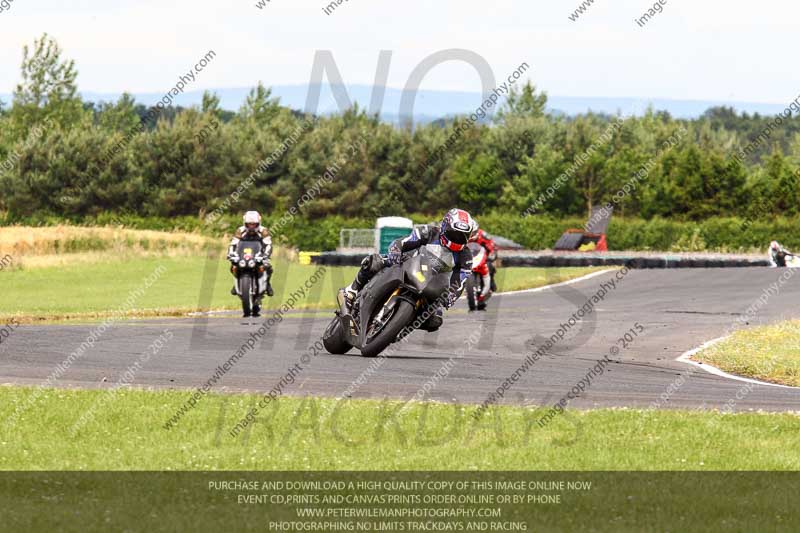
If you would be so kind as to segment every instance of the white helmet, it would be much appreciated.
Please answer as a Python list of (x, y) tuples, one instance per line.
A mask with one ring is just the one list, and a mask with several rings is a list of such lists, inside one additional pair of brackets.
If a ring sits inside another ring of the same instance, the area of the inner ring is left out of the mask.
[[(261, 225), (261, 215), (256, 211), (249, 211), (244, 214), (243, 219), (244, 225), (249, 229), (255, 229)], [(254, 223), (256, 225), (251, 227)]]
[(771, 250), (776, 252), (780, 250), (781, 248), (780, 244), (777, 241), (773, 240), (770, 244), (770, 248)]

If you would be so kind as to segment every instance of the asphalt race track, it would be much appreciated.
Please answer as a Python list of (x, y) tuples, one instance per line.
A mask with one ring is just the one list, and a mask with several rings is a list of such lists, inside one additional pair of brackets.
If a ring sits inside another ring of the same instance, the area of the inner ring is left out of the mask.
[[(676, 360), (681, 354), (725, 333), (759, 298), (767, 302), (749, 323), (757, 325), (800, 316), (800, 275), (787, 280), (777, 289), (768, 290), (786, 270), (763, 268), (631, 270), (597, 306), (510, 388), (502, 403), (529, 404), (555, 404), (606, 355), (613, 361), (570, 406), (581, 408), (617, 406), (647, 407), (673, 384), (682, 383), (662, 406), (692, 408), (720, 408), (736, 397), (735, 410), (800, 410), (800, 390), (759, 385), (751, 389), (746, 383), (716, 376)], [(489, 312), (468, 313), (463, 299), (446, 317), (444, 327), (437, 333), (416, 332), (388, 358), (366, 359), (354, 352), (343, 356), (313, 353), (311, 347), (320, 337), (333, 313), (294, 313), (272, 328), (254, 351), (250, 351), (213, 388), (217, 391), (269, 391), (297, 362), (304, 366), (295, 383), (284, 390), (287, 394), (338, 397), (372, 364), (379, 368), (352, 392), (354, 397), (410, 399), (472, 335), (481, 340), (453, 364), (448, 376), (438, 381), (426, 397), (434, 400), (480, 403), (510, 375), (531, 352), (535, 338), (549, 338), (603, 285), (620, 274), (606, 272), (596, 277), (542, 291), (501, 295), (491, 299)], [(227, 314), (223, 316), (122, 322), (114, 325), (57, 381), (60, 387), (110, 387), (166, 328), (175, 335), (136, 375), (135, 384), (142, 387), (194, 389), (205, 383), (261, 323)], [(84, 341), (95, 324), (22, 326), (0, 346), (0, 382), (36, 385)], [(617, 340), (638, 323), (645, 329), (625, 350)], [(310, 357), (310, 363), (300, 363), (303, 356)]]

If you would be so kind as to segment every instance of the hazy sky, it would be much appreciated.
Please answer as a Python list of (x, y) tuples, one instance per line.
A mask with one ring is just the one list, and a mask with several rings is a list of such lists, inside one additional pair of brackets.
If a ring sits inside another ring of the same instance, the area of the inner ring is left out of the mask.
[[(46, 31), (57, 38), (69, 57), (77, 60), (80, 90), (96, 92), (155, 92), (166, 90), (211, 48), (218, 56), (199, 77), (191, 89), (253, 86), (259, 79), (268, 85), (308, 83), (315, 49), (331, 49), (346, 83), (372, 83), (380, 49), (394, 51), (388, 85), (402, 89), (411, 70), (427, 55), (448, 48), (465, 48), (480, 54), (491, 64), (498, 79), (511, 73), (523, 60), (531, 65), (530, 78), (552, 95), (660, 98), (787, 103), (800, 94), (800, 71), (795, 60), (800, 43), (797, 32), (800, 2), (785, 0), (668, 0), (661, 13), (642, 28), (634, 22), (653, 2), (635, 0), (597, 0), (575, 23), (568, 18), (581, 0), (555, 1), (389, 0), (347, 0), (328, 16), (321, 10), (330, 0), (270, 0), (264, 9), (255, 8), (256, 0), (145, 0), (129, 1), (107, 0), (15, 0), (0, 15), (0, 93), (10, 92), (17, 81), (22, 46)], [(422, 88), (479, 91), (478, 74), (463, 64), (451, 63), (438, 67), (426, 78)]]

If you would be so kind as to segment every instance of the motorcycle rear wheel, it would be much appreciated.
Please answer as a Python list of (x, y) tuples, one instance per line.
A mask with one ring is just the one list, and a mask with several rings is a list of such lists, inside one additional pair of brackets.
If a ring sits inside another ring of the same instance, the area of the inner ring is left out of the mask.
[(339, 317), (337, 316), (327, 327), (323, 336), (323, 344), (326, 350), (332, 354), (345, 354), (353, 347), (344, 338), (344, 331)]

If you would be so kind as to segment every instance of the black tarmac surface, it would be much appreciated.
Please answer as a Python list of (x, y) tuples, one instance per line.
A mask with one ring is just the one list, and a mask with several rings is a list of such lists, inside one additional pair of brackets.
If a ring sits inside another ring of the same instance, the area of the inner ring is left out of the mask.
[[(800, 410), (800, 389), (754, 385), (709, 374), (675, 359), (683, 353), (728, 332), (749, 307), (754, 314), (749, 325), (800, 317), (800, 275), (778, 282), (787, 270), (763, 268), (721, 268), (717, 269), (632, 270), (620, 279), (617, 271), (541, 291), (494, 296), (487, 312), (468, 313), (463, 300), (446, 315), (444, 327), (437, 333), (415, 332), (386, 358), (366, 359), (354, 351), (347, 355), (315, 354), (314, 346), (332, 316), (332, 312), (294, 313), (276, 325), (212, 389), (216, 391), (270, 391), (296, 363), (303, 367), (294, 383), (284, 389), (284, 394), (338, 397), (349, 388), (353, 397), (410, 399), (428, 383), (426, 399), (480, 404), (516, 370), (539, 342), (554, 335), (604, 285), (608, 288), (604, 298), (506, 392), (502, 404), (555, 404), (607, 355), (612, 362), (569, 405), (580, 408), (621, 406), (646, 407), (657, 401), (659, 407), (761, 409), (772, 411)], [(74, 362), (56, 386), (111, 387), (166, 328), (175, 336), (135, 374), (134, 386), (191, 389), (202, 386), (260, 326), (262, 320), (223, 316), (118, 322), (100, 336), (94, 346)], [(97, 324), (22, 326), (0, 345), (0, 383), (38, 385), (87, 338)], [(619, 340), (628, 332), (633, 339), (625, 349)], [(470, 347), (464, 342), (471, 334), (478, 343)], [(464, 355), (446, 364), (455, 353), (465, 351)], [(366, 378), (354, 384), (366, 370)]]

